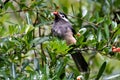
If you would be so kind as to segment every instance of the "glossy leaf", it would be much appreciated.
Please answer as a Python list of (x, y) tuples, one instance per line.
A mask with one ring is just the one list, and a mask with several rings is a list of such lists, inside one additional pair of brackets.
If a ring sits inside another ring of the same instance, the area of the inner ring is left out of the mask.
[(103, 73), (106, 67), (106, 64), (108, 63), (104, 62), (99, 70), (99, 71), (95, 80), (99, 80)]

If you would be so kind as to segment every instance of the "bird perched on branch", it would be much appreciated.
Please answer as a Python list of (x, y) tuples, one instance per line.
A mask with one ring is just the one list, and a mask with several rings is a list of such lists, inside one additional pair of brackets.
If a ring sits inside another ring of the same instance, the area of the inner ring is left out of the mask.
[[(71, 45), (75, 45), (76, 44), (76, 40), (74, 36), (73, 35), (75, 34), (75, 30), (73, 28), (66, 15), (63, 13), (55, 11), (54, 13), (53, 11), (53, 13), (55, 17), (52, 29), (51, 31), (53, 35), (58, 37), (66, 41), (66, 43), (68, 46)], [(79, 71), (86, 72), (88, 71), (88, 65), (81, 53), (80, 51), (75, 51), (73, 47), (70, 51), (69, 51), (73, 59), (76, 64), (77, 67)]]

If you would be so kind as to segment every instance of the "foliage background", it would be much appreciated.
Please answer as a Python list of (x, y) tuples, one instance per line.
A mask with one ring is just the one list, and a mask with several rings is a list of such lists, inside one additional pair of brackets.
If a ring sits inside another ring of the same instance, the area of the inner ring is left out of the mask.
[[(76, 79), (76, 77), (80, 75), (83, 80), (94, 80), (92, 79), (99, 80), (119, 80), (120, 76), (120, 69), (119, 71), (120, 65), (120, 52), (113, 52), (112, 49), (113, 46), (118, 47), (120, 46), (120, 0), (1, 0), (0, 3), (0, 79), (3, 80), (15, 80), (13, 79), (20, 80), (57, 80), (61, 79), (66, 80), (72, 80)], [(50, 31), (54, 17), (52, 14), (52, 12), (57, 10), (66, 13), (74, 28), (76, 32), (80, 33), (80, 37), (76, 36), (77, 41), (77, 45), (81, 45), (78, 48), (81, 50), (85, 58), (89, 65), (90, 69), (89, 77), (85, 74), (78, 71), (73, 61), (68, 52), (69, 48), (65, 43), (65, 42), (51, 36)], [(61, 77), (62, 73), (65, 73), (65, 75)]]

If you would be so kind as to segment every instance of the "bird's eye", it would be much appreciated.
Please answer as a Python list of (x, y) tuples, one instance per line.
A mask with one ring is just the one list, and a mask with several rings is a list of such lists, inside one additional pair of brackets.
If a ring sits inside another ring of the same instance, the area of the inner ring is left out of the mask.
[(66, 16), (62, 15), (63, 18)]

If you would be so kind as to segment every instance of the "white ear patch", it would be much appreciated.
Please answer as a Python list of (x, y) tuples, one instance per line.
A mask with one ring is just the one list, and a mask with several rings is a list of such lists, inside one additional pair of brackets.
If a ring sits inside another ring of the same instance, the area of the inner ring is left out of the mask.
[(64, 20), (68, 22), (70, 21), (62, 14), (60, 14), (60, 17)]
[(70, 21), (68, 19), (64, 17), (63, 19), (68, 22)]

